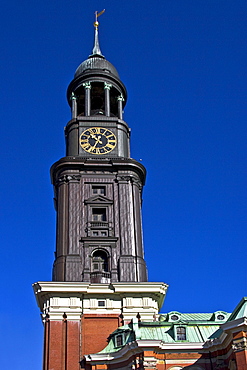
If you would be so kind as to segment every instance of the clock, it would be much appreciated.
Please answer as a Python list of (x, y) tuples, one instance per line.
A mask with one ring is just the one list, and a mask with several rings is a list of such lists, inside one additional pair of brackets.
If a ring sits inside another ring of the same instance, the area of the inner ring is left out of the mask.
[(110, 152), (116, 147), (117, 141), (116, 137), (114, 133), (108, 129), (101, 127), (91, 127), (82, 132), (79, 139), (80, 146), (81, 146), (83, 150), (91, 154), (102, 155)]

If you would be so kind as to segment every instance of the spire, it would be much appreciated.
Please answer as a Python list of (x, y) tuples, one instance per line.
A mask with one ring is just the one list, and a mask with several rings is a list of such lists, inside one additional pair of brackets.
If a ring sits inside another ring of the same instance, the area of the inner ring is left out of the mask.
[(100, 56), (104, 58), (100, 49), (99, 43), (98, 30), (99, 23), (97, 18), (105, 12), (105, 9), (98, 13), (98, 11), (95, 12), (95, 23), (94, 21), (95, 33), (94, 46), (92, 52), (93, 53), (89, 56), (96, 56), (94, 55)]
[(101, 56), (103, 57), (102, 53), (100, 49), (98, 35), (98, 27), (95, 27), (95, 36), (94, 45), (91, 56), (95, 56), (96, 55)]

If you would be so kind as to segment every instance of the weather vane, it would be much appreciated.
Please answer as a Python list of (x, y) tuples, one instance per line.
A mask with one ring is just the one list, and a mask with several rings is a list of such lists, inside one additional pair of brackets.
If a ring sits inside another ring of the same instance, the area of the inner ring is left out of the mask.
[(95, 11), (95, 19), (94, 26), (97, 30), (99, 25), (98, 18), (98, 17), (104, 13), (105, 11), (105, 9), (102, 10), (102, 11), (98, 13), (98, 11)]

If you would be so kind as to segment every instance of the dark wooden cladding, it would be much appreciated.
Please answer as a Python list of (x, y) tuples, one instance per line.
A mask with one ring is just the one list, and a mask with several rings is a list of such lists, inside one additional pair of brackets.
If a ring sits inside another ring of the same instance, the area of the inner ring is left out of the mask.
[(85, 281), (106, 283), (119, 281), (124, 282), (147, 281), (146, 266), (143, 256), (142, 226), (141, 219), (141, 194), (145, 179), (145, 168), (139, 163), (129, 158), (99, 159), (90, 159), (78, 157), (65, 157), (53, 165), (51, 169), (51, 176), (54, 187), (57, 207), (57, 241), (55, 259), (53, 271), (53, 281)]
[(138, 162), (130, 158), (130, 128), (123, 118), (123, 109), (126, 103), (127, 92), (114, 66), (101, 55), (96, 54), (91, 56), (78, 67), (74, 78), (69, 85), (67, 93), (68, 101), (71, 108), (71, 119), (65, 127), (66, 151), (66, 157), (61, 159), (51, 167), (51, 178), (54, 186), (55, 200), (57, 212), (57, 227), (56, 250), (53, 271), (53, 281), (82, 281), (94, 283), (127, 282), (147, 281), (146, 266), (143, 255), (142, 227), (141, 216), (141, 196), (146, 174), (145, 168)]

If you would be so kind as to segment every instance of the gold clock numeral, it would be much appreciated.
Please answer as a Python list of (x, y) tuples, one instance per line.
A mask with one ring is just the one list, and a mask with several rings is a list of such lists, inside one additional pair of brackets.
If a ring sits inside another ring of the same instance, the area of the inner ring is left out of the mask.
[(99, 127), (95, 127), (90, 129), (89, 128), (89, 132), (95, 134), (100, 134), (100, 128)]
[(112, 149), (116, 146), (109, 143), (105, 145), (107, 146), (105, 147)]
[(86, 143), (84, 144), (82, 144), (81, 147), (86, 151), (88, 151), (90, 148), (90, 144)]

